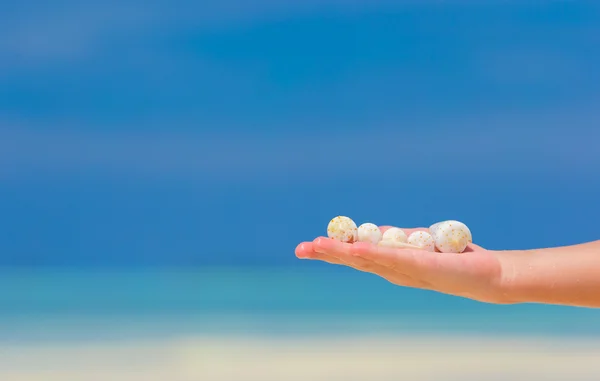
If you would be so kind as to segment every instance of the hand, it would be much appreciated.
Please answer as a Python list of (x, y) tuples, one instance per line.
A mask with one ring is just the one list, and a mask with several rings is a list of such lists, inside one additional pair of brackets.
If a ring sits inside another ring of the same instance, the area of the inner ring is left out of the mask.
[[(458, 254), (430, 252), (423, 250), (401, 249), (378, 246), (367, 243), (359, 242), (352, 244), (345, 243), (325, 237), (320, 237), (311, 242), (302, 242), (296, 249), (296, 257), (303, 259), (321, 260), (328, 263), (348, 266), (361, 271), (377, 275), (396, 285), (437, 291), (443, 293), (460, 296), (484, 302), (495, 303), (510, 303), (504, 297), (502, 291), (503, 274), (506, 267), (502, 252), (491, 251), (470, 243), (464, 253)], [(414, 231), (427, 231), (423, 228), (416, 229), (403, 229), (408, 235)], [(383, 232), (391, 227), (385, 226), (380, 228)]]

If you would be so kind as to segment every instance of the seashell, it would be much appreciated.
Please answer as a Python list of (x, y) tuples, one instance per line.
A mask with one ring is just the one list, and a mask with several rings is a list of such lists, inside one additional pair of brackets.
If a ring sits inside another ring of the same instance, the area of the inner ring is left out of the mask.
[(459, 221), (448, 220), (439, 223), (432, 232), (432, 236), (434, 240), (436, 249), (443, 253), (463, 253), (469, 242), (470, 236), (470, 232), (463, 223), (457, 222)]
[(358, 228), (358, 242), (366, 242), (374, 244), (378, 244), (382, 239), (382, 233), (378, 226), (372, 223), (362, 223)]
[(412, 245), (417, 246), (425, 250), (433, 252), (435, 251), (435, 243), (433, 238), (431, 234), (427, 232), (421, 231), (415, 231), (408, 236), (407, 243)]
[(337, 216), (330, 221), (327, 228), (327, 233), (328, 237), (342, 242), (353, 243), (357, 241), (358, 237), (358, 231), (356, 223), (348, 217), (344, 216)]

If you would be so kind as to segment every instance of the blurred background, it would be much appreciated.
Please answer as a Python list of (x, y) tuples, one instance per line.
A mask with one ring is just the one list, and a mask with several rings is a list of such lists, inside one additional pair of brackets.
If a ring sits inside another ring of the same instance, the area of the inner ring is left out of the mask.
[(313, 0), (297, 1), (72, 1), (4, 1), (0, 6), (0, 379), (9, 381), (130, 380), (208, 381), (275, 380), (507, 380), (526, 376), (530, 380), (591, 380), (600, 378), (600, 310), (536, 305), (495, 306), (423, 291), (395, 287), (372, 275), (294, 258), (295, 245), (325, 233), (329, 218), (345, 214), (357, 221), (408, 227), (429, 225), (442, 219), (458, 219), (469, 225), (478, 244), (491, 249), (529, 249), (599, 240), (600, 147), (600, 6), (594, 2), (458, 1)]

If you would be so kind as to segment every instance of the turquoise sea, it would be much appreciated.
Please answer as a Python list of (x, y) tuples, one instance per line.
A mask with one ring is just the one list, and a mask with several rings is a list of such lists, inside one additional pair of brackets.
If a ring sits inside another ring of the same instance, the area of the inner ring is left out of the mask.
[(540, 336), (600, 336), (600, 310), (538, 305), (496, 306), (430, 292), (396, 287), (372, 275), (339, 269), (332, 270), (319, 266), (297, 268), (233, 268), (137, 270), (41, 270), (5, 269), (0, 274), (0, 341), (6, 342), (52, 340), (98, 340), (132, 338), (159, 338), (198, 335), (231, 335), (248, 334), (271, 335), (299, 335), (329, 333), (352, 335), (387, 332), (402, 333), (502, 334), (509, 333)]

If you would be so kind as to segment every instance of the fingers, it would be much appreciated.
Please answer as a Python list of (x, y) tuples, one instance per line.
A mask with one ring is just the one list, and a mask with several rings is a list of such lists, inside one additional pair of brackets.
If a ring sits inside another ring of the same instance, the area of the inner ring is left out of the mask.
[(342, 265), (346, 265), (337, 259), (327, 255), (315, 252), (313, 249), (311, 242), (303, 242), (297, 246), (296, 251), (296, 256), (301, 259), (318, 260), (328, 263), (333, 264)]
[(390, 270), (373, 262), (357, 256), (353, 254), (353, 246), (356, 244), (349, 244), (323, 237), (319, 237), (313, 241), (313, 249), (316, 253), (332, 257), (345, 264), (358, 270), (377, 274), (384, 277), (390, 275)]
[(415, 279), (394, 269), (394, 265), (388, 267), (375, 262), (360, 256), (354, 250), (356, 246), (368, 246), (371, 244), (363, 243), (347, 244), (324, 237), (320, 237), (311, 242), (302, 242), (296, 249), (296, 254), (298, 258), (320, 260), (332, 264), (345, 265), (360, 271), (371, 273), (379, 276), (397, 285), (403, 286), (424, 288), (428, 284), (418, 279)]
[[(393, 248), (372, 245), (360, 242), (349, 244), (323, 237), (319, 237), (312, 242), (304, 242), (298, 245), (296, 249), (296, 257), (303, 259), (312, 259), (321, 260), (330, 263), (343, 264), (362, 269), (362, 271), (370, 271), (373, 266), (370, 262), (396, 270), (400, 269), (404, 272), (418, 265), (426, 265), (430, 269), (432, 264), (439, 264), (437, 257), (428, 252), (407, 250), (400, 250)], [(464, 252), (485, 251), (482, 247), (471, 242)], [(427, 228), (414, 228), (410, 229), (403, 229), (408, 235), (416, 231), (427, 231)], [(380, 229), (384, 232), (392, 226), (381, 226)], [(434, 263), (424, 263), (424, 261), (434, 261)]]
[(419, 279), (436, 268), (438, 254), (422, 250), (399, 249), (390, 247), (369, 245), (370, 244), (357, 243), (353, 245), (353, 250), (356, 255), (361, 258), (375, 263), (411, 277), (415, 279)]
[[(470, 243), (465, 251), (474, 252), (470, 255), (452, 254), (443, 254), (421, 250), (404, 249), (375, 245), (363, 242), (358, 242), (350, 244), (324, 237), (320, 237), (311, 242), (302, 242), (296, 249), (297, 258), (318, 260), (333, 264), (348, 266), (360, 271), (367, 272), (377, 275), (397, 285), (434, 290), (439, 290), (441, 281), (443, 290), (449, 284), (460, 285), (464, 280), (465, 276), (472, 274), (477, 275), (489, 260), (486, 250), (475, 244)], [(425, 228), (403, 229), (408, 235), (416, 231), (427, 231), (426, 227)], [(385, 231), (391, 226), (381, 226), (380, 230)]]
[(356, 248), (367, 247), (375, 248), (378, 247), (367, 243), (360, 243), (348, 244), (321, 237), (313, 241), (313, 248), (316, 252), (333, 257), (351, 267), (360, 271), (371, 273), (379, 276), (397, 285), (412, 287), (424, 287), (424, 283), (398, 271), (392, 266), (386, 266), (359, 255)]
[(361, 271), (372, 272), (377, 265), (361, 258), (355, 258), (351, 253), (352, 244), (345, 243), (323, 237), (319, 237), (313, 241), (313, 248), (316, 253), (331, 256), (352, 267)]
[(312, 247), (312, 243), (308, 242), (302, 242), (296, 247), (295, 252), (296, 256), (301, 259), (306, 259), (314, 255), (314, 252)]

